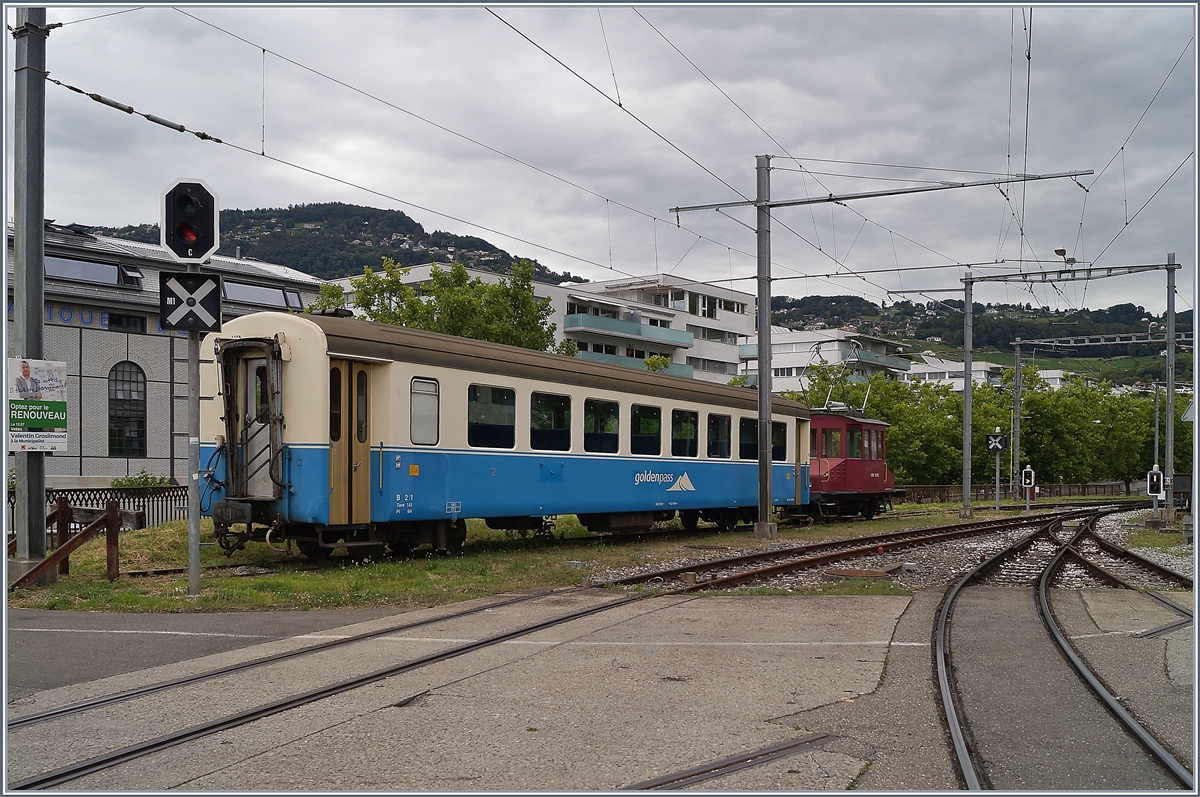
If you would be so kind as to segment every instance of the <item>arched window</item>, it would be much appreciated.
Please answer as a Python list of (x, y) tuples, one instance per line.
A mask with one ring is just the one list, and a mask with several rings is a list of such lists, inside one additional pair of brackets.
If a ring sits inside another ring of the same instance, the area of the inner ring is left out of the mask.
[(110, 371), (108, 378), (109, 410), (109, 457), (145, 457), (147, 453), (146, 432), (146, 379), (143, 371), (136, 363), (125, 361), (116, 364)]

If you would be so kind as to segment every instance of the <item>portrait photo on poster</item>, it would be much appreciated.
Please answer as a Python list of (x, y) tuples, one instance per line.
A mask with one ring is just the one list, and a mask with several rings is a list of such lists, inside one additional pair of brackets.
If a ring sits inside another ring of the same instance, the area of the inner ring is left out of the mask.
[(67, 395), (67, 363), (23, 358), (9, 358), (7, 374), (8, 392), (8, 452), (33, 451), (66, 451), (68, 418)]
[(31, 400), (66, 401), (66, 362), (49, 361), (33, 359), (8, 358), (9, 390), (9, 400)]

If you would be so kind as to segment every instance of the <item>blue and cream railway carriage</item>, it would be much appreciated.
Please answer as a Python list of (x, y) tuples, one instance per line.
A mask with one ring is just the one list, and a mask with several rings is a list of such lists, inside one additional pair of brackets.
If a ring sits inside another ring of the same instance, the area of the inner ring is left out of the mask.
[[(345, 546), (353, 556), (409, 550), (427, 542), (442, 551), (461, 548), (468, 518), (482, 518), (493, 528), (539, 529), (547, 516), (574, 514), (593, 532), (642, 529), (678, 514), (686, 528), (703, 519), (726, 528), (757, 519), (757, 411), (754, 391), (338, 316), (261, 313), (238, 317), (204, 340), (202, 372), (202, 457), (205, 513), (212, 515), (220, 545), (230, 552), (250, 540), (295, 540), (306, 555), (319, 557)], [(772, 496), (776, 506), (793, 508), (808, 503), (808, 410), (798, 403), (775, 398), (772, 409)]]

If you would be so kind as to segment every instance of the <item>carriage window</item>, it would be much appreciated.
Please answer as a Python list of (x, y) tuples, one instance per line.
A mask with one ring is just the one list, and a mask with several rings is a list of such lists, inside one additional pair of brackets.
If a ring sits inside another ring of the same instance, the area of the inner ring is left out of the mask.
[(773, 461), (786, 461), (787, 457), (787, 431), (788, 427), (786, 423), (774, 422), (771, 425), (771, 457)]
[(265, 365), (259, 366), (255, 369), (255, 422), (262, 424), (267, 423), (269, 419), (268, 406), (267, 383), (267, 370)]
[(617, 402), (606, 401), (594, 399), (586, 399), (584, 407), (584, 451), (603, 453), (618, 453), (619, 407)]
[(739, 458), (744, 459), (750, 459), (757, 460), (758, 456), (757, 420), (750, 418), (741, 418), (739, 422)]
[(340, 368), (335, 367), (330, 369), (329, 398), (329, 435), (331, 441), (336, 442), (340, 440), (341, 432), (342, 400), (341, 396), (342, 390), (342, 380)]
[(530, 448), (536, 450), (553, 450), (566, 451), (570, 449), (570, 397), (534, 392), (531, 396), (530, 423)]
[(672, 413), (672, 456), (691, 457), (698, 457), (698, 412), (675, 410)]
[(870, 458), (874, 460), (882, 458), (882, 444), (883, 432), (880, 430), (873, 430), (871, 434), (870, 445)]
[(511, 448), (515, 447), (515, 389), (475, 385), (470, 385), (468, 391), (468, 417), (467, 421), (468, 445), (474, 447)]
[(661, 409), (656, 407), (633, 405), (631, 409), (631, 453), (636, 454), (657, 455), (661, 454)]
[(367, 375), (365, 371), (358, 371), (356, 379), (356, 437), (359, 442), (367, 442), (367, 407), (368, 403), (367, 390)]
[(818, 429), (814, 427), (810, 426), (810, 447), (809, 445), (810, 456), (821, 456), (817, 443), (818, 439)]
[[(862, 458), (863, 452), (863, 430), (859, 429), (847, 429), (847, 458), (857, 459)], [(873, 433), (868, 429), (869, 443), (873, 441)]]
[(410, 422), (410, 438), (413, 444), (426, 445), (437, 445), (439, 438), (439, 405), (438, 382), (431, 380), (413, 379), (411, 385)]
[(708, 430), (707, 455), (712, 458), (731, 458), (731, 416), (711, 414), (708, 417)]
[(822, 436), (821, 456), (837, 458), (842, 456), (841, 449), (841, 429), (822, 429)]

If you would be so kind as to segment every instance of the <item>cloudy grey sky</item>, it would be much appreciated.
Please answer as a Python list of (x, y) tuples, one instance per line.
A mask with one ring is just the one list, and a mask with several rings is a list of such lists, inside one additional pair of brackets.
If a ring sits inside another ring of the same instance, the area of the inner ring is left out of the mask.
[[(1196, 6), (1142, 4), (1127, 7), (837, 6), (386, 6), (150, 7), (50, 6), (47, 63), (52, 78), (210, 134), (235, 147), (208, 142), (127, 115), (53, 84), (47, 87), (46, 216), (65, 224), (118, 225), (158, 221), (159, 194), (177, 177), (201, 177), (215, 189), (223, 207), (247, 209), (335, 201), (403, 210), (427, 228), (480, 236), (513, 253), (592, 280), (667, 272), (705, 281), (752, 277), (756, 265), (752, 209), (670, 214), (671, 207), (737, 201), (755, 194), (755, 155), (772, 155), (772, 198), (783, 199), (1090, 169), (1094, 175), (1004, 187), (977, 187), (776, 210), (772, 245), (776, 295), (857, 294), (876, 302), (899, 299), (887, 291), (957, 288), (966, 263), (982, 274), (1053, 268), (1058, 245), (1082, 263), (1110, 266), (1164, 262), (1169, 251), (1181, 262), (1179, 310), (1193, 306), (1196, 245)], [(1159, 314), (1165, 308), (1165, 281), (1160, 273), (1048, 287), (979, 286), (976, 300), (1094, 308), (1131, 301)], [(6, 116), (11, 201), (11, 89)], [(860, 278), (819, 275), (883, 270)], [(12, 41), (7, 36), (9, 88), (12, 84)], [(753, 293), (751, 280), (731, 285)]]

